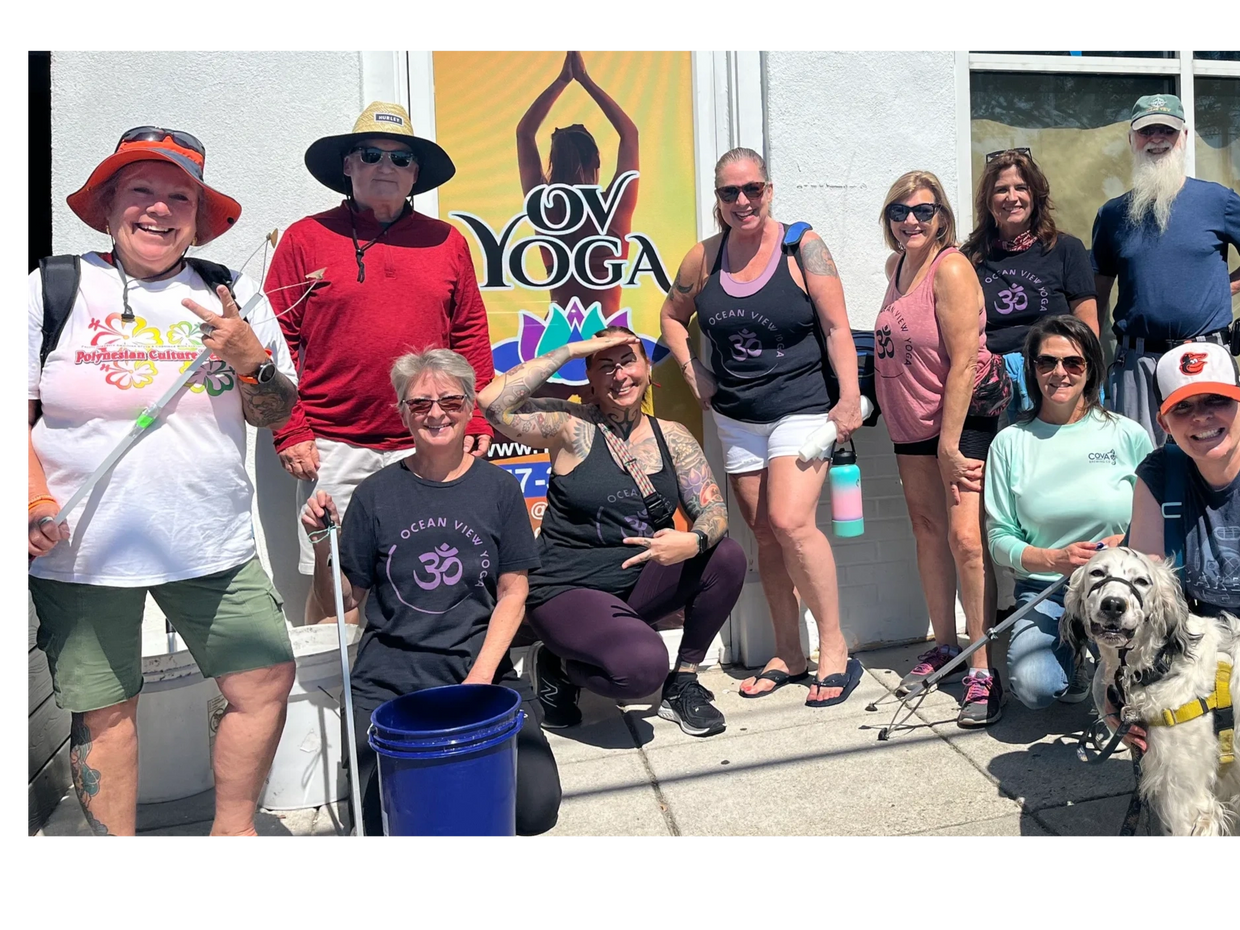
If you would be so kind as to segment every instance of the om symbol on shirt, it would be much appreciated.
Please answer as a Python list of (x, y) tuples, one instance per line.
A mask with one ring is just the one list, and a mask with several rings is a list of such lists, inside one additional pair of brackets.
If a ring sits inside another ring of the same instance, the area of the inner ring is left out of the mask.
[(762, 345), (753, 332), (747, 329), (742, 329), (741, 331), (730, 336), (729, 340), (732, 344), (732, 355), (738, 361), (746, 361), (751, 357), (756, 358), (762, 356)]
[(424, 581), (415, 570), (413, 574), (414, 580), (423, 590), (429, 591), (437, 589), (441, 584), (452, 586), (459, 582), (463, 574), (463, 567), (460, 559), (456, 558), (458, 550), (445, 543), (434, 550), (420, 555), (419, 560), (431, 577), (431, 581)]
[(995, 310), (1000, 314), (1004, 315), (1025, 310), (1028, 304), (1028, 297), (1022, 285), (1015, 284), (1009, 289), (1002, 290), (998, 294), (1000, 301), (995, 302)]

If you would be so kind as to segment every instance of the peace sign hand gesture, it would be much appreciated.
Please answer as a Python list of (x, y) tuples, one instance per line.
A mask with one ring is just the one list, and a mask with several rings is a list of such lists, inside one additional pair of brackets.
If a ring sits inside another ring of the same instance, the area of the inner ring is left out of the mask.
[(698, 553), (699, 536), (695, 533), (681, 531), (671, 528), (659, 529), (652, 537), (626, 537), (622, 540), (625, 545), (636, 545), (644, 547), (643, 551), (626, 560), (620, 567), (626, 569), (652, 560), (663, 566), (673, 565), (695, 557)]
[(219, 315), (188, 298), (181, 304), (201, 319), (202, 345), (240, 374), (252, 375), (267, 360), (267, 353), (247, 322), (241, 317), (237, 303), (225, 285), (219, 285), (215, 290), (221, 302), (223, 314)]

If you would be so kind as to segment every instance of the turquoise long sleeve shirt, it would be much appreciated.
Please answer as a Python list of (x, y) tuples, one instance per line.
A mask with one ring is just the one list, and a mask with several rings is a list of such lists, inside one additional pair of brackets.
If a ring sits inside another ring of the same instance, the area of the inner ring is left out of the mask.
[(1147, 432), (1136, 422), (1115, 414), (1110, 420), (1094, 411), (1075, 423), (1059, 426), (1039, 420), (1015, 424), (999, 432), (991, 446), (985, 469), (985, 501), (988, 549), (997, 564), (1014, 569), (1018, 577), (1049, 583), (1058, 579), (1058, 574), (1031, 572), (1021, 564), (1025, 548), (1059, 549), (1077, 541), (1097, 541), (1127, 531), (1131, 518), (1136, 467), (1153, 448)]

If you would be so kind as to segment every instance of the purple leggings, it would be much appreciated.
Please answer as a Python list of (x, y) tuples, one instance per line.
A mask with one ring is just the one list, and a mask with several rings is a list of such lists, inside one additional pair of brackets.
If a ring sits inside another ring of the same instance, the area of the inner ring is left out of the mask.
[(666, 567), (651, 561), (644, 564), (637, 582), (627, 601), (606, 592), (580, 588), (562, 593), (530, 611), (528, 621), (548, 649), (563, 660), (566, 674), (571, 683), (612, 699), (634, 698), (652, 694), (662, 686), (669, 672), (668, 652), (660, 635), (651, 624), (683, 607), (686, 613), (677, 662), (699, 663), (740, 595), (748, 567), (744, 551), (736, 541), (726, 537), (712, 549), (693, 559)]

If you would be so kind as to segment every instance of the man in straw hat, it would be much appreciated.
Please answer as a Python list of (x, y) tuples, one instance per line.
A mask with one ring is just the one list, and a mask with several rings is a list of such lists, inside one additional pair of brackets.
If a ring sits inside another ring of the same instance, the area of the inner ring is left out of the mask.
[[(302, 502), (321, 489), (331, 495), (342, 515), (359, 481), (411, 452), (412, 439), (392, 403), (388, 374), (394, 359), (409, 352), (444, 346), (463, 354), (474, 368), (479, 389), (491, 380), (493, 369), (486, 313), (465, 239), (452, 225), (415, 212), (408, 198), (436, 188), (454, 176), (455, 166), (440, 145), (415, 135), (406, 110), (397, 104), (374, 102), (367, 107), (349, 133), (321, 138), (308, 147), (304, 160), (311, 174), (325, 186), (346, 196), (341, 205), (291, 224), (278, 245), (266, 284), (278, 314), (294, 302), (279, 287), (301, 280), (313, 269), (326, 267), (325, 282), (280, 322), (300, 375), (300, 397), (287, 426), (275, 433), (275, 444), (282, 466), (300, 481), (298, 499)], [(465, 450), (484, 455), (493, 433), (477, 410), (466, 429)], [(335, 615), (331, 604), (320, 604), (312, 591), (306, 605), (307, 622), (316, 623)], [(306, 536), (300, 533), (299, 571), (312, 575), (315, 557)]]
[(1190, 341), (1228, 345), (1234, 295), (1240, 292), (1240, 268), (1228, 276), (1228, 245), (1240, 250), (1240, 195), (1217, 183), (1185, 177), (1186, 122), (1181, 99), (1168, 93), (1139, 97), (1131, 112), (1129, 140), (1133, 155), (1132, 190), (1103, 204), (1093, 226), (1092, 253), (1100, 315), (1103, 319), (1112, 287), (1118, 277), (1118, 297), (1113, 313), (1117, 352), (1106, 385), (1108, 407), (1142, 423), (1157, 447), (1166, 440), (1153, 390), (1154, 370), (1161, 356), (1175, 346)]

